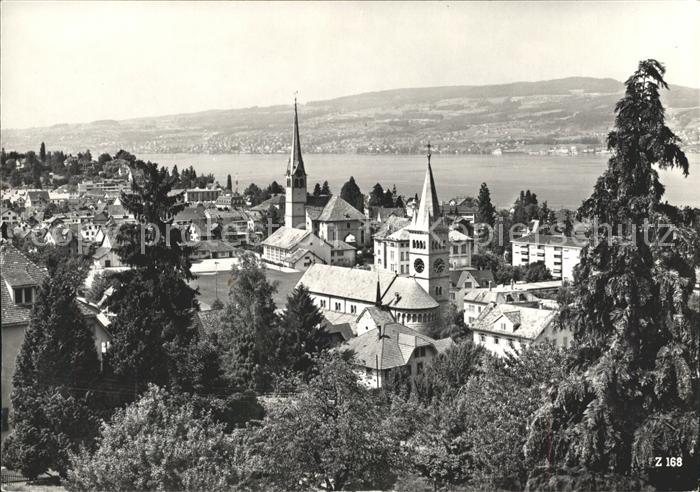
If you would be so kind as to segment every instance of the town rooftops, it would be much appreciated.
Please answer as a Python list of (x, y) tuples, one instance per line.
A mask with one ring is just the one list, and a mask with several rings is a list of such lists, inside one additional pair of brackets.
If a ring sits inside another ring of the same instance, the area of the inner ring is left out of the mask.
[(298, 283), (304, 285), (313, 293), (354, 300), (374, 304), (377, 296), (377, 282), (379, 282), (382, 303), (392, 308), (405, 309), (429, 309), (438, 308), (438, 303), (411, 277), (401, 277), (391, 272), (374, 272), (367, 270), (317, 264), (311, 266), (304, 274)]
[[(510, 304), (498, 304), (500, 305), (490, 306), (484, 310), (474, 322), (471, 328), (473, 330), (508, 336), (514, 336), (526, 339), (533, 340), (537, 338), (555, 319), (558, 312), (555, 310), (541, 309)], [(508, 327), (503, 329), (499, 320), (502, 317), (510, 321), (514, 329), (512, 332)]]
[(541, 245), (548, 245), (572, 248), (581, 248), (586, 244), (586, 240), (559, 235), (552, 235), (533, 233), (534, 234), (529, 234), (519, 238), (512, 239), (511, 243), (521, 243)]
[(410, 219), (393, 216), (389, 216), (382, 224), (378, 231), (372, 236), (376, 239), (382, 239), (386, 238), (390, 235), (397, 231), (406, 227), (410, 224)]
[(279, 209), (283, 209), (285, 205), (285, 194), (276, 194), (270, 198), (251, 208), (251, 210), (266, 212), (270, 206), (274, 206)]
[(297, 244), (311, 234), (311, 231), (283, 226), (278, 229), (263, 241), (263, 246), (275, 247), (287, 250), (294, 248)]
[(354, 220), (365, 221), (365, 216), (346, 201), (337, 195), (333, 195), (323, 209), (317, 220), (321, 222), (347, 221)]
[(390, 241), (408, 241), (410, 236), (409, 232), (408, 227), (404, 227), (394, 232), (385, 238)]
[(495, 303), (496, 304), (526, 302), (537, 302), (539, 299), (532, 294), (526, 291), (510, 290), (508, 291), (483, 288), (470, 290), (465, 293), (464, 302), (483, 304)]
[(344, 347), (353, 351), (357, 363), (365, 367), (381, 370), (390, 369), (407, 365), (415, 349), (419, 347), (431, 346), (438, 352), (442, 352), (452, 344), (451, 340), (437, 344), (437, 341), (399, 323), (389, 323), (378, 329), (374, 329), (348, 341)]

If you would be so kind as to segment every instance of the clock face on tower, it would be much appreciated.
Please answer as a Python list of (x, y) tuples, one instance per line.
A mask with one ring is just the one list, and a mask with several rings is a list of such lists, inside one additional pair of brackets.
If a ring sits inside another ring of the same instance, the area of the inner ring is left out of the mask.
[(445, 270), (445, 265), (444, 260), (440, 259), (438, 259), (434, 262), (433, 267), (435, 272), (437, 273), (441, 273)]
[(417, 273), (422, 273), (424, 269), (424, 263), (422, 259), (419, 258), (414, 261), (414, 268)]

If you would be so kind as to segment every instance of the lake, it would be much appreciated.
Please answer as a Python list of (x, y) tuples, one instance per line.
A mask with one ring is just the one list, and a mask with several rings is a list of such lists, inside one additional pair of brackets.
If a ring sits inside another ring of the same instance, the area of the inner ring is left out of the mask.
[[(514, 154), (500, 156), (478, 155), (436, 155), (431, 160), (439, 199), (444, 200), (457, 196), (477, 196), (480, 184), (486, 181), (491, 192), (492, 200), (499, 207), (510, 206), (521, 190), (529, 189), (536, 193), (540, 202), (547, 200), (550, 207), (578, 207), (583, 199), (589, 196), (596, 180), (606, 167), (609, 155), (537, 156)], [(425, 172), (426, 157), (413, 155), (397, 155), (305, 154), (304, 160), (311, 193), (314, 183), (328, 180), (332, 190), (337, 193), (348, 178), (353, 175), (363, 193), (368, 193), (377, 181), (385, 187), (395, 185), (400, 194), (409, 196), (420, 192)], [(252, 182), (265, 187), (274, 180), (283, 185), (288, 156), (281, 154), (256, 155), (252, 154), (140, 154), (139, 158), (171, 167), (176, 164), (180, 170), (191, 165), (200, 174), (212, 173), (221, 184), (225, 186), (227, 174), (231, 174), (234, 180), (238, 177), (241, 191)], [(689, 154), (691, 176), (684, 178), (678, 170), (664, 171), (660, 173), (662, 183), (666, 186), (665, 198), (672, 204), (700, 207), (700, 154)]]

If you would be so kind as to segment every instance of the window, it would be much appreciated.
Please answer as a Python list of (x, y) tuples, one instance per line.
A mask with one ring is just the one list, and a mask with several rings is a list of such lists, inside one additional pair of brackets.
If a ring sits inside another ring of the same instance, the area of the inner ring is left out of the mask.
[(347, 222), (347, 227), (349, 230), (351, 226), (350, 222)]
[(506, 330), (506, 324), (505, 322), (501, 322), (500, 327), (502, 330)]
[(424, 347), (417, 347), (416, 350), (416, 358), (420, 358), (425, 357), (426, 352), (426, 348)]
[(499, 344), (500, 342), (500, 338), (496, 336), (494, 336), (494, 344)]
[(350, 309), (351, 311), (351, 313), (355, 314), (357, 310), (357, 306), (355, 305), (351, 305)]
[(29, 304), (33, 303), (33, 287), (27, 287), (25, 288), (14, 288), (14, 296), (15, 304)]
[(335, 309), (336, 311), (340, 311), (341, 309), (341, 303), (339, 302), (335, 302)]
[(416, 365), (416, 373), (418, 374), (422, 374), (423, 370), (423, 364), (422, 362), (418, 362)]
[(486, 336), (484, 334), (480, 334), (479, 337), (480, 337), (480, 341), (481, 343), (485, 343), (486, 341)]

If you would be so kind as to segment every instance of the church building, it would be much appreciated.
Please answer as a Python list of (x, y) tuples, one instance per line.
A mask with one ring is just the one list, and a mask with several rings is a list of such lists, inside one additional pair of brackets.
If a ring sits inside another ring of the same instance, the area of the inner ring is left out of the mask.
[(356, 317), (364, 309), (374, 304), (381, 305), (390, 312), (395, 321), (410, 328), (420, 330), (439, 320), (449, 302), (449, 290), (450, 282), (448, 264), (449, 259), (448, 238), (449, 230), (443, 219), (437, 196), (430, 160), (431, 156), (429, 146), (428, 163), (422, 191), (420, 205), (406, 229), (408, 241), (408, 275), (400, 275), (395, 272), (342, 268), (317, 264), (310, 267), (298, 282), (308, 288), (314, 301), (324, 312), (327, 318), (341, 319), (337, 315), (342, 314)]
[[(287, 265), (292, 263), (292, 258), (280, 258), (280, 250), (272, 248), (283, 238), (289, 256), (300, 250), (299, 246), (290, 242), (290, 238), (301, 237), (295, 230), (305, 230), (311, 234), (303, 235), (306, 240), (315, 240), (317, 244), (326, 243), (330, 248), (330, 256), (328, 261), (320, 254), (312, 261), (335, 265), (352, 266), (356, 264), (356, 250), (365, 247), (371, 239), (365, 231), (365, 215), (337, 195), (312, 196), (307, 193), (308, 182), (301, 150), (297, 103), (295, 99), (293, 125), (292, 146), (285, 177), (284, 218), (284, 225), (263, 242), (263, 260), (273, 264)], [(268, 251), (275, 251), (276, 257), (268, 255)]]

